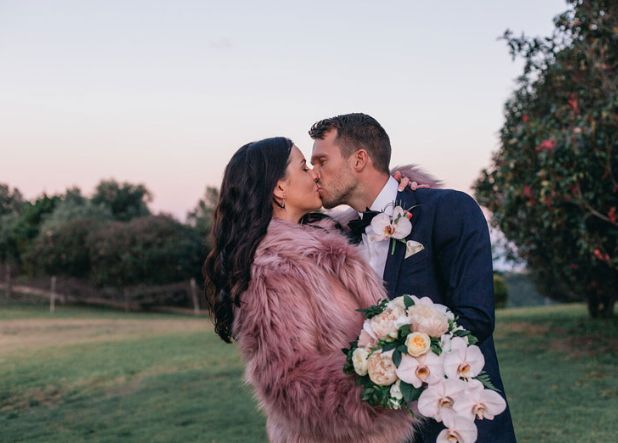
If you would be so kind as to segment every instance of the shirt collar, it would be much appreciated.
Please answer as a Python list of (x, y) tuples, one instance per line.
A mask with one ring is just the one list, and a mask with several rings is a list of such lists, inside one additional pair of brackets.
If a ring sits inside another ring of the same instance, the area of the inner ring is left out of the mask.
[[(370, 210), (382, 212), (383, 211), (391, 216), (393, 208), (393, 204), (396, 200), (398, 191), (399, 183), (390, 175), (389, 178), (384, 186), (381, 191), (376, 198), (370, 208)], [(358, 214), (362, 217), (361, 213)]]

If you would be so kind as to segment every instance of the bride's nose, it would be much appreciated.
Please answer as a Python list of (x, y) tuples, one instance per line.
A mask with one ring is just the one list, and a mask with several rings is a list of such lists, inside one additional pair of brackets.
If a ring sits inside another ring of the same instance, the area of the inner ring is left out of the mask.
[(313, 181), (317, 183), (319, 180), (319, 174), (314, 170), (316, 169), (313, 169), (310, 171)]

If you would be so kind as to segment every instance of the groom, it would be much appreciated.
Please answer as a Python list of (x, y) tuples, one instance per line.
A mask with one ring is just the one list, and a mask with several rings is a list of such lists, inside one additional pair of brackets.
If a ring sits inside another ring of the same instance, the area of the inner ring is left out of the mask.
[[(479, 339), (478, 344), (485, 358), (485, 369), (495, 386), (504, 393), (492, 336), (495, 322), (492, 259), (489, 236), (486, 222), (479, 207), (473, 199), (464, 193), (452, 190), (423, 188), (398, 192), (398, 182), (389, 175), (391, 148), (388, 135), (376, 120), (366, 114), (354, 113), (329, 118), (315, 123), (308, 132), (314, 141), (311, 161), (317, 175), (321, 198), (325, 209), (346, 203), (360, 213), (361, 219), (351, 225), (362, 225), (363, 210), (392, 212), (392, 203), (396, 202), (405, 209), (412, 208), (412, 231), (406, 240), (413, 240), (419, 243), (414, 254), (405, 259), (405, 247), (399, 244), (391, 254), (389, 240), (376, 241), (371, 239), (371, 226), (360, 227), (361, 247), (370, 265), (384, 279), (390, 298), (410, 293), (419, 297), (428, 296), (435, 302), (448, 306), (459, 318), (459, 323)], [(476, 420), (479, 442), (495, 443), (516, 441), (508, 406), (505, 412), (491, 420)], [(416, 442), (433, 443), (444, 425), (429, 419), (416, 436)]]

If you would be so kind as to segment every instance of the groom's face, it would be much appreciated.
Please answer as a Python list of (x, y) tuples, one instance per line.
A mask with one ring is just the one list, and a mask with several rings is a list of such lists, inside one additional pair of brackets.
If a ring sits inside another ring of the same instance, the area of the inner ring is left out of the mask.
[(325, 208), (332, 208), (341, 204), (347, 204), (351, 194), (356, 185), (356, 180), (350, 164), (351, 155), (347, 158), (343, 157), (341, 150), (336, 141), (337, 135), (337, 130), (333, 129), (326, 133), (323, 139), (316, 139), (314, 142), (311, 161), (314, 167), (313, 171), (317, 174), (320, 197)]

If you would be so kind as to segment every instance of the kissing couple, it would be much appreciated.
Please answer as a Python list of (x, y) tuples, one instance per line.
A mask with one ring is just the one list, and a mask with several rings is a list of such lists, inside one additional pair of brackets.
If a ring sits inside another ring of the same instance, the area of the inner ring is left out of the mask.
[[(373, 118), (360, 112), (327, 118), (314, 124), (308, 133), (314, 141), (310, 167), (298, 147), (285, 137), (271, 138), (243, 145), (233, 156), (225, 170), (211, 233), (214, 245), (204, 264), (207, 300), (217, 333), (226, 342), (236, 341), (246, 365), (245, 376), (266, 416), (268, 440), (278, 443), (359, 442), (516, 442), (509, 409), (494, 417), (488, 413), (490, 405), (475, 405), (477, 435), (445, 428), (443, 423), (401, 410), (375, 407), (362, 399), (362, 388), (343, 368), (347, 357), (341, 352), (364, 328), (361, 310), (408, 293), (448, 307), (457, 316), (459, 324), (476, 336), (485, 364), (484, 369), (504, 398), (493, 338), (495, 320), (491, 245), (486, 221), (477, 203), (465, 193), (439, 188), (437, 181), (412, 166), (390, 175), (391, 145), (385, 129)], [(412, 228), (400, 244), (381, 234), (372, 219), (384, 213), (391, 218), (398, 205), (407, 209)], [(346, 204), (351, 210), (322, 212)], [(448, 397), (439, 407), (449, 408)]]

